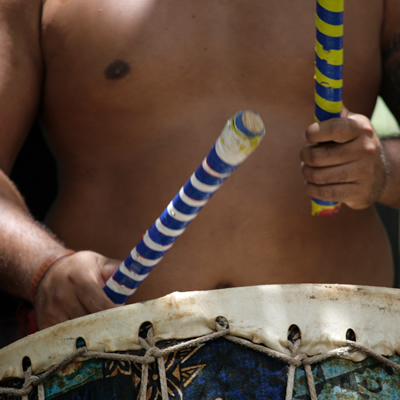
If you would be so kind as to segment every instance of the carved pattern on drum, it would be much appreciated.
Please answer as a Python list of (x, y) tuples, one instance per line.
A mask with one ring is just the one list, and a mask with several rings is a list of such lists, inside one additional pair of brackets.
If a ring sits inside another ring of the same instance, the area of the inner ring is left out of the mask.
[[(202, 370), (206, 366), (205, 364), (185, 366), (182, 365), (187, 361), (204, 345), (200, 345), (192, 349), (186, 349), (172, 353), (164, 357), (164, 361), (167, 379), (168, 394), (174, 399), (178, 399), (182, 400), (185, 398), (181, 389), (182, 387), (186, 388), (192, 381)], [(162, 398), (158, 381), (158, 367), (154, 364), (149, 364), (149, 379), (146, 396), (146, 400), (161, 400)], [(142, 366), (137, 363), (133, 363), (133, 368), (132, 373), (135, 384), (135, 388), (141, 384)], [(140, 393), (137, 395), (137, 400), (139, 400)]]
[[(397, 399), (400, 387), (400, 380), (393, 369), (382, 364), (371, 358), (369, 358), (357, 363), (350, 363), (346, 360), (336, 359), (316, 365), (313, 369), (313, 374), (316, 391), (319, 400), (330, 400), (336, 398), (343, 400), (363, 399)], [(309, 399), (308, 391), (308, 387), (304, 371), (298, 368), (296, 375), (293, 399)], [(400, 356), (391, 356), (390, 360), (400, 363)]]
[(126, 375), (132, 375), (132, 370), (131, 363), (130, 363), (126, 361), (112, 360), (105, 363), (103, 373), (106, 378), (107, 378), (115, 376), (120, 373)]

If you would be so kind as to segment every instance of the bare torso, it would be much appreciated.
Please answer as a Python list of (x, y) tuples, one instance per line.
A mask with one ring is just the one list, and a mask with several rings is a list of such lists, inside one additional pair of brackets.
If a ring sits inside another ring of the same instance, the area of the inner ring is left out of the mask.
[[(157, 297), (176, 290), (211, 289), (220, 286), (310, 282), (366, 284), (392, 286), (392, 263), (386, 234), (374, 210), (353, 211), (344, 206), (335, 218), (312, 218), (300, 168), (299, 152), (304, 145), (303, 132), (313, 121), (315, 2), (295, 2), (248, 0), (193, 1), (115, 0), (47, 0), (43, 6), (42, 41), (46, 70), (42, 114), (48, 140), (59, 161), (60, 175), (60, 193), (48, 217), (48, 225), (70, 248), (94, 250), (112, 258), (123, 259), (159, 215), (208, 152), (228, 118), (240, 109), (254, 109), (260, 113), (266, 126), (266, 136), (259, 148), (224, 184), (136, 293), (134, 301)], [(371, 116), (380, 83), (380, 29), (382, 18), (382, 1), (373, 1), (367, 6), (358, 0), (345, 5), (345, 33), (344, 102), (349, 110)]]

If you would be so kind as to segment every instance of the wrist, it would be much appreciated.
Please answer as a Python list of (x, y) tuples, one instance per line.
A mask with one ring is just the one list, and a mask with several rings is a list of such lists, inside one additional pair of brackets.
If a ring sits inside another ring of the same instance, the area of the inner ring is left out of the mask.
[(378, 167), (380, 171), (378, 179), (379, 179), (379, 186), (378, 184), (379, 193), (376, 199), (376, 202), (379, 202), (382, 197), (384, 197), (388, 184), (388, 179), (389, 169), (386, 152), (386, 149), (383, 141), (380, 140), (380, 156), (378, 161), (379, 167)]
[(398, 187), (399, 181), (400, 176), (398, 172), (398, 154), (397, 154), (400, 149), (400, 140), (388, 138), (388, 139), (381, 140), (382, 150), (382, 157), (384, 161), (385, 171), (385, 182), (384, 189), (381, 194), (378, 200), (376, 201), (387, 206), (394, 207), (400, 207), (400, 197), (398, 193)]
[(36, 271), (32, 279), (30, 286), (30, 299), (33, 305), (35, 304), (35, 300), (37, 289), (40, 283), (43, 279), (48, 270), (51, 268), (54, 263), (63, 258), (67, 256), (71, 255), (75, 253), (75, 251), (68, 249), (62, 248), (51, 255), (42, 263)]

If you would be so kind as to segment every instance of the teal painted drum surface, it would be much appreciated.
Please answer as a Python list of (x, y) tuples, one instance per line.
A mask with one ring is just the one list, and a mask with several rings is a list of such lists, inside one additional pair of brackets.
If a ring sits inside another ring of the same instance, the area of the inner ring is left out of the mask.
[(0, 350), (0, 399), (123, 399), (151, 400), (180, 399), (228, 400), (291, 399), (400, 399), (400, 339), (400, 292), (395, 289), (342, 285), (271, 285), (197, 292), (175, 293), (153, 301), (118, 308), (70, 321), (39, 332)]

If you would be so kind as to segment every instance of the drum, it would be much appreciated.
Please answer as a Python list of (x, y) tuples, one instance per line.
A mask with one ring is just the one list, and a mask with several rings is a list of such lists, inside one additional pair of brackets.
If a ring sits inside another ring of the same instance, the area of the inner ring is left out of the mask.
[(156, 300), (117, 308), (69, 321), (31, 335), (0, 350), (0, 399), (123, 399), (151, 400), (182, 399), (226, 400), (247, 399), (398, 399), (400, 395), (400, 359), (397, 354), (400, 350), (400, 292), (395, 289), (342, 285), (272, 285), (182, 293), (175, 293)]

